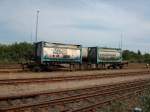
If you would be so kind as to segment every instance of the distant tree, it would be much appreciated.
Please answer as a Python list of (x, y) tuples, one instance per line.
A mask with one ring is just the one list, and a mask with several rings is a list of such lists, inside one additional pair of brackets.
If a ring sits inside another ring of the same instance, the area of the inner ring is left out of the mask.
[(144, 56), (144, 61), (145, 63), (149, 63), (150, 65), (150, 54), (149, 55), (148, 53), (144, 54), (143, 58)]
[(141, 51), (139, 49), (137, 53), (139, 55), (141, 55)]
[(34, 50), (33, 45), (29, 43), (25, 42), (20, 42), (22, 43), (16, 43), (9, 45), (0, 44), (0, 62), (3, 63), (12, 63), (10, 62), (15, 63), (17, 63), (24, 62), (28, 60), (29, 60), (29, 59), (31, 55), (32, 53), (33, 55)]
[(122, 54), (123, 56), (124, 61), (125, 60), (129, 60), (130, 57), (129, 54), (130, 53), (129, 50), (124, 50)]
[(143, 57), (140, 50), (138, 50), (137, 53), (137, 61), (140, 63), (144, 61)]
[(137, 54), (135, 52), (127, 50), (124, 50), (123, 53), (123, 59), (126, 60), (133, 62), (135, 62), (137, 58)]
[(128, 61), (131, 62), (137, 62), (142, 63), (140, 62), (150, 63), (150, 54), (144, 54), (143, 56), (140, 50), (137, 51), (137, 53), (132, 51), (126, 50), (124, 50), (123, 53), (123, 59)]

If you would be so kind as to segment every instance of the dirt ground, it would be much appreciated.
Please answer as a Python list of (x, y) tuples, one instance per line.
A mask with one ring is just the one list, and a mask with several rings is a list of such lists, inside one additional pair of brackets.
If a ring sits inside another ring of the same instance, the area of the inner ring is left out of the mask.
[(142, 79), (150, 79), (150, 74), (146, 74), (148, 75), (130, 76), (117, 77), (111, 78), (95, 79), (91, 80), (77, 81), (58, 82), (46, 83), (47, 82), (41, 83), (29, 84), (13, 85), (0, 85), (0, 97), (15, 96), (27, 94), (43, 92), (51, 92), (72, 89), (76, 89), (88, 87), (91, 87), (99, 85), (113, 84), (115, 83), (131, 81)]
[(129, 67), (124, 67), (123, 69), (109, 70), (108, 69), (104, 70), (92, 70), (88, 71), (90, 70), (82, 71), (72, 71), (74, 72), (66, 71), (61, 71), (45, 72), (38, 72), (40, 73), (32, 72), (18, 72), (16, 71), (21, 71), (21, 69), (10, 69), (4, 68), (6, 69), (0, 69), (0, 80), (3, 79), (18, 79), (22, 78), (20, 79), (27, 78), (41, 78), (50, 77), (65, 76), (71, 76), (82, 75), (86, 75), (91, 74), (89, 75), (101, 74), (99, 75), (104, 74), (119, 73), (123, 72), (125, 73), (129, 72), (133, 72), (137, 71), (136, 72), (148, 70), (150, 70), (145, 67), (146, 64), (132, 63), (131, 63), (127, 66)]
[(129, 63), (127, 68), (130, 69), (141, 69), (139, 68), (143, 69), (141, 68), (146, 68), (146, 63)]
[[(127, 81), (131, 81), (139, 79), (150, 79), (150, 74), (146, 74), (148, 75), (128, 76), (119, 77), (109, 78), (98, 79), (79, 81), (73, 81), (61, 82), (45, 83), (47, 82), (31, 84), (26, 84), (16, 85), (18, 84), (12, 85), (0, 85), (0, 97), (11, 96), (16, 96), (25, 94), (29, 93), (27, 94), (42, 92), (51, 92), (63, 90), (90, 87), (98, 85), (104, 85), (109, 84), (122, 82)], [(67, 76), (72, 76), (81, 75), (85, 75), (90, 74), (88, 75), (100, 74), (98, 75), (105, 74), (120, 73), (124, 72), (125, 73), (132, 72), (149, 71), (149, 69), (144, 68), (145, 64), (139, 64), (141, 65), (135, 64), (130, 64), (128, 68), (125, 68), (121, 70), (102, 70), (84, 71), (66, 72), (61, 71), (59, 72), (47, 72), (35, 73), (31, 72), (15, 73), (0, 73), (0, 80), (7, 79), (14, 79), (33, 78), (41, 78), (48, 77)]]
[(86, 71), (82, 71), (66, 72), (68, 71), (61, 72), (63, 71), (57, 72), (41, 72), (39, 73), (31, 72), (15, 73), (0, 73), (0, 80), (5, 79), (19, 79), (34, 78), (40, 78), (53, 77), (68, 76), (73, 76), (88, 75), (97, 75), (108, 74), (112, 74), (116, 73), (117, 76), (117, 73), (122, 73), (135, 72), (146, 71), (150, 71), (149, 69), (121, 69), (121, 70), (119, 69), (117, 70), (98, 70)]

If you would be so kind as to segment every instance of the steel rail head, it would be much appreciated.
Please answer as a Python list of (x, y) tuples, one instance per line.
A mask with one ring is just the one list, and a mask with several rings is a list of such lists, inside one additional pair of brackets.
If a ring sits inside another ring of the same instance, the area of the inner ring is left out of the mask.
[(103, 75), (104, 74), (89, 75), (81, 75), (77, 76), (79, 75), (73, 76), (63, 76), (57, 77), (59, 76), (55, 77), (51, 77), (39, 78), (34, 78), (18, 79), (6, 79), (0, 80), (0, 85), (4, 85), (7, 84), (11, 85), (13, 84), (17, 84), (28, 83), (26, 84), (31, 83), (40, 83), (53, 82), (64, 81), (68, 80), (66, 81), (81, 80), (87, 80), (85, 79), (90, 80), (100, 78), (105, 78), (118, 77), (122, 76), (135, 75), (137, 76), (143, 74), (147, 74), (147, 76), (149, 72), (145, 71), (141, 71), (143, 72), (139, 72), (123, 73), (118, 73), (118, 75), (115, 73), (105, 75), (107, 74)]
[(58, 99), (53, 101), (49, 101), (42, 103), (44, 102), (37, 104), (29, 105), (25, 105), (21, 107), (22, 106), (18, 107), (5, 108), (1, 108), (1, 110), (4, 110), (2, 111), (7, 110), (18, 109), (30, 107), (34, 106), (38, 106), (50, 104), (54, 104), (55, 102), (55, 104), (68, 101), (69, 103), (69, 101), (73, 102), (75, 100), (84, 98), (96, 96), (101, 95), (106, 95), (104, 94), (110, 95), (114, 95), (118, 92), (121, 91), (125, 91), (125, 90), (129, 92), (128, 90), (132, 89), (130, 90), (137, 88), (138, 90), (140, 86), (142, 90), (143, 86), (142, 87), (141, 83), (136, 83), (139, 85), (135, 86), (133, 84), (133, 88), (132, 86), (130, 87), (127, 86), (127, 88), (121, 88), (117, 90), (113, 91), (112, 90), (108, 92), (108, 91), (101, 93), (100, 92), (97, 94), (94, 95), (90, 94), (92, 95), (82, 96), (83, 97), (76, 96), (76, 99), (75, 96), (73, 97)]

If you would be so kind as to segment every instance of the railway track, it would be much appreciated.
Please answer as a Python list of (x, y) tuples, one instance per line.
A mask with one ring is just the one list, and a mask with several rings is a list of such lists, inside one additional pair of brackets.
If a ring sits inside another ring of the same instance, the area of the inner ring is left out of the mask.
[(132, 92), (129, 92), (123, 95), (118, 96), (114, 96), (111, 98), (107, 100), (102, 100), (99, 102), (95, 104), (85, 107), (77, 109), (76, 109), (70, 112), (98, 112), (100, 111), (96, 110), (98, 108), (99, 110), (102, 106), (111, 104), (111, 102), (118, 100), (124, 100), (129, 99), (129, 98), (137, 95), (141, 93), (142, 91), (141, 90), (137, 90), (136, 93), (136, 94)]
[[(41, 93), (40, 97), (35, 96), (37, 97), (32, 96), (33, 100), (37, 101), (35, 102), (32, 101), (24, 103), (25, 102), (21, 95), (19, 99), (19, 96), (18, 99), (22, 102), (17, 105), (9, 102), (12, 102), (17, 99), (10, 99), (8, 100), (10, 105), (0, 107), (0, 111), (5, 112), (14, 112), (18, 111), (19, 112), (23, 112), (27, 110), (32, 111), (42, 112), (42, 110), (45, 111), (45, 110), (50, 111), (58, 110), (60, 112), (88, 112), (92, 109), (109, 103), (113, 100), (117, 98), (123, 98), (127, 96), (132, 95), (136, 92), (138, 93), (144, 91), (142, 90), (150, 85), (149, 80), (136, 80), (133, 82), (123, 82), (118, 84), (108, 85), (102, 86), (75, 90), (65, 91), (60, 92), (43, 94), (42, 98), (41, 96), (42, 95)], [(5, 101), (6, 103), (6, 99), (1, 99), (0, 102)]]
[(22, 67), (22, 65), (20, 64), (0, 64), (0, 69), (21, 69)]
[(122, 73), (118, 73), (106, 74), (102, 74), (88, 75), (89, 74), (85, 75), (81, 75), (67, 76), (58, 76), (54, 77), (38, 78), (34, 78), (18, 79), (1, 79), (0, 81), (0, 85), (7, 84), (14, 84), (29, 83), (34, 83), (51, 82), (66, 81), (81, 80), (88, 80), (102, 78), (110, 78), (124, 76), (128, 76), (132, 75), (130, 76), (136, 75), (136, 76), (140, 75), (149, 74), (150, 72), (150, 71), (139, 71), (141, 72), (136, 72)]
[(4, 65), (0, 65), (0, 73), (17, 73), (21, 72), (19, 73), (24, 72), (28, 70), (23, 70), (23, 66), (22, 68), (21, 64), (12, 64), (8, 65), (6, 64), (2, 64)]
[(43, 92), (28, 94), (24, 94), (19, 96), (15, 96), (11, 95), (13, 96), (0, 97), (0, 101), (10, 99), (15, 99), (28, 98), (35, 97), (43, 95), (47, 95), (48, 94), (48, 95), (59, 94), (60, 92), (64, 94), (67, 94), (69, 92), (80, 91), (81, 92), (87, 90), (87, 91), (96, 90), (102, 88), (108, 88), (109, 87), (110, 88), (115, 86), (119, 86), (125, 83), (123, 82), (119, 82), (121, 83), (113, 84), (114, 85), (110, 84), (98, 86), (89, 87), (73, 90), (75, 89), (66, 90), (58, 91), (49, 93), (50, 92), (44, 92), (43, 90)]

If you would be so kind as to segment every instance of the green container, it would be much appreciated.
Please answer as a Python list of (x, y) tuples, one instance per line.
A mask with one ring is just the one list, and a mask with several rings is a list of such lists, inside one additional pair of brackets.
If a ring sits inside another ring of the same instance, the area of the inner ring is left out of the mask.
[(89, 47), (88, 50), (88, 61), (91, 63), (95, 64), (108, 63), (121, 63), (122, 61), (122, 51), (121, 49), (111, 48), (94, 47)]

